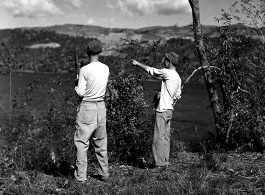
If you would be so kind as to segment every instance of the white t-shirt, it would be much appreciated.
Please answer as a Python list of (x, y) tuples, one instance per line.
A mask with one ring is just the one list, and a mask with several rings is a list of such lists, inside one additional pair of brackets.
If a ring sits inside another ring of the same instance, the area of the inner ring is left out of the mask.
[(100, 101), (104, 98), (109, 75), (109, 67), (106, 65), (98, 61), (99, 62), (93, 62), (89, 64), (84, 66), (80, 69), (78, 85), (75, 88), (76, 93), (80, 96), (83, 97), (83, 101)]
[(157, 77), (162, 78), (161, 90), (160, 94), (160, 98), (159, 103), (156, 109), (156, 111), (161, 112), (163, 112), (169, 109), (173, 109), (173, 103), (174, 99), (179, 98), (181, 94), (181, 80), (179, 75), (175, 70), (167, 69), (157, 69), (152, 67), (148, 67), (147, 70), (148, 73), (152, 75)]

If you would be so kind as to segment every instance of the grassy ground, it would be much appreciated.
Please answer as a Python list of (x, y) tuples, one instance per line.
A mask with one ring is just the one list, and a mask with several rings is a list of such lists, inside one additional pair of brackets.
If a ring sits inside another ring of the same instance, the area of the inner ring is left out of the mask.
[(0, 178), (0, 194), (54, 194), (63, 195), (80, 194), (172, 194), (258, 194), (265, 194), (265, 172), (264, 156), (257, 153), (225, 153), (213, 154), (209, 159), (209, 154), (200, 156), (198, 154), (182, 151), (176, 154), (171, 160), (171, 165), (166, 171), (159, 173), (154, 173), (150, 170), (118, 164), (110, 164), (110, 181), (106, 183), (98, 181), (93, 179), (89, 179), (87, 184), (83, 185), (75, 185), (70, 178), (64, 177), (55, 177), (36, 172), (28, 172), (18, 171), (6, 178)]

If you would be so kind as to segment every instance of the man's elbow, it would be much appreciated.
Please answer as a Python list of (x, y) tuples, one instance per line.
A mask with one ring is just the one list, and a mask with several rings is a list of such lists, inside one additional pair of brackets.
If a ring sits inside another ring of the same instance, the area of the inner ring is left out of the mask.
[(85, 94), (78, 93), (76, 94), (80, 97), (83, 97), (84, 95)]
[(84, 95), (85, 94), (76, 87), (75, 90), (78, 96), (83, 97)]

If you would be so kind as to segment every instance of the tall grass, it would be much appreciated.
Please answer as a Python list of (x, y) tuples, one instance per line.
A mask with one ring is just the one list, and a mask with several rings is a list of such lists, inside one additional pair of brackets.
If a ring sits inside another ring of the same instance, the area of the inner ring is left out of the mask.
[(35, 171), (15, 171), (8, 177), (4, 178), (0, 178), (0, 182), (1, 188), (0, 193), (5, 194), (96, 194), (121, 194), (125, 195), (134, 194), (185, 194), (203, 194), (207, 195), (216, 194), (261, 194), (265, 193), (265, 183), (264, 170), (265, 166), (263, 165), (264, 157), (255, 153), (248, 153), (242, 154), (236, 153), (214, 154), (214, 159), (218, 165), (218, 169), (211, 169), (205, 165), (208, 163), (202, 157), (197, 154), (184, 151), (179, 153), (179, 158), (173, 158), (171, 162), (171, 166), (165, 171), (161, 173), (156, 173), (148, 169), (141, 169), (131, 166), (119, 164), (111, 164), (110, 169), (111, 176), (109, 183), (103, 183), (89, 178), (87, 185), (78, 186), (72, 182), (71, 178), (63, 177), (55, 177)]

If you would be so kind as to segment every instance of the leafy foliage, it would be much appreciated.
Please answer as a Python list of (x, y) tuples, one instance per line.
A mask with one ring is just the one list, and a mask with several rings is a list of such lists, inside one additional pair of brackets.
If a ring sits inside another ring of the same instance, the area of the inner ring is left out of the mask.
[(106, 94), (107, 116), (108, 144), (109, 142), (110, 159), (115, 159), (121, 161), (125, 161), (130, 164), (137, 163), (139, 157), (149, 157), (151, 153), (151, 149), (153, 129), (153, 123), (152, 116), (147, 116), (147, 109), (149, 106), (144, 98), (144, 92), (139, 79), (137, 75), (129, 73), (118, 78), (114, 79), (109, 82), (108, 87)]
[(264, 131), (261, 130), (264, 125), (263, 119), (264, 111), (264, 73), (264, 42), (257, 39), (253, 39), (251, 33), (247, 35), (238, 35), (238, 29), (243, 27), (240, 25), (231, 25), (233, 17), (229, 13), (224, 13), (223, 17), (218, 21), (224, 23), (219, 27), (218, 31), (220, 35), (219, 38), (211, 39), (205, 39), (206, 52), (209, 66), (211, 69), (212, 78), (219, 87), (219, 93), (221, 100), (222, 113), (219, 118), (218, 126), (221, 130), (217, 136), (218, 142), (223, 148), (234, 149), (249, 144), (253, 144), (256, 150), (263, 151), (264, 147)]

